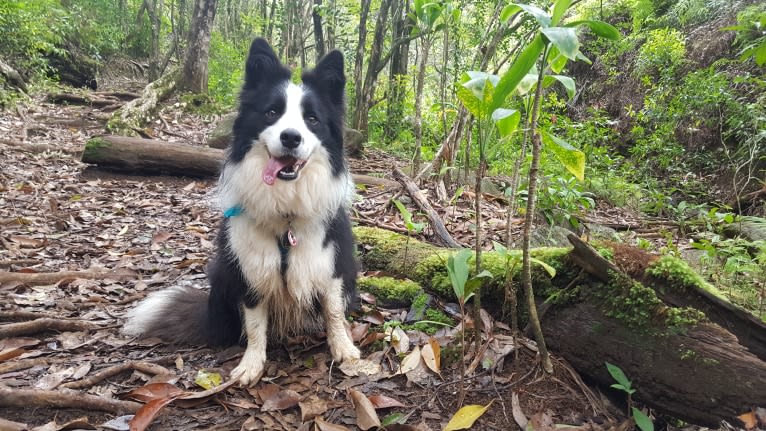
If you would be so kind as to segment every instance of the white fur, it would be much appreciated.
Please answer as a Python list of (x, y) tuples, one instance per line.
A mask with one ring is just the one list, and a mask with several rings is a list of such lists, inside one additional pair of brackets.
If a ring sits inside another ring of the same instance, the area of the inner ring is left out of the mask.
[(290, 82), (285, 88), (286, 104), (285, 111), (277, 122), (263, 131), (260, 136), (260, 140), (266, 144), (270, 154), (277, 157), (287, 155), (282, 146), (280, 138), (281, 133), (287, 129), (293, 129), (297, 131), (303, 139), (300, 145), (294, 150), (292, 155), (301, 160), (306, 160), (310, 158), (313, 153), (321, 144), (318, 138), (309, 130), (304, 121), (301, 100), (303, 96), (303, 88)]
[[(360, 352), (354, 345), (344, 326), (346, 305), (340, 278), (334, 278), (335, 244), (324, 245), (327, 225), (340, 208), (349, 205), (354, 188), (348, 172), (333, 178), (328, 152), (306, 126), (300, 107), (301, 88), (290, 83), (286, 88), (287, 106), (285, 114), (275, 124), (264, 130), (241, 162), (226, 164), (219, 183), (221, 204), (224, 210), (236, 206), (242, 207), (245, 213), (231, 218), (227, 234), (230, 251), (237, 257), (251, 292), (256, 292), (260, 302), (253, 310), (243, 306), (243, 326), (247, 336), (248, 345), (242, 360), (233, 373), (245, 385), (256, 383), (263, 371), (266, 355), (267, 326), (271, 325), (271, 332), (284, 335), (310, 329), (317, 324), (307, 314), (316, 298), (321, 301), (330, 349), (335, 360), (359, 358)], [(282, 155), (279, 135), (287, 128), (296, 129), (304, 137), (296, 156), (307, 161), (295, 181), (278, 180), (272, 185), (265, 184), (261, 176), (270, 156)], [(276, 241), (290, 229), (298, 243), (291, 247), (288, 256), (288, 269), (283, 280), (280, 270), (281, 256)]]
[(173, 287), (164, 290), (156, 291), (150, 294), (135, 307), (127, 312), (125, 318), (126, 321), (122, 329), (122, 333), (129, 336), (140, 336), (144, 334), (157, 316), (161, 316), (167, 311), (169, 305), (174, 303), (181, 288)]

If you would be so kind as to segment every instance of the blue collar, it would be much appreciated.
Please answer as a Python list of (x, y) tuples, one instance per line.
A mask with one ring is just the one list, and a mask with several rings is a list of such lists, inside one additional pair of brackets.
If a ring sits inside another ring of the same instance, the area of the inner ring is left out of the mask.
[(244, 209), (241, 205), (236, 205), (225, 210), (223, 214), (224, 218), (229, 218), (238, 216), (244, 213)]

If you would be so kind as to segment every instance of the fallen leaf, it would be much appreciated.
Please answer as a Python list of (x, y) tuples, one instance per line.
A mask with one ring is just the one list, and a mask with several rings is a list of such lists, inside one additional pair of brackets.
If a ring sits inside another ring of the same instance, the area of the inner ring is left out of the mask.
[(302, 398), (296, 391), (290, 390), (281, 390), (265, 400), (261, 408), (261, 411), (273, 411), (282, 410), (296, 406)]
[(72, 379), (77, 380), (81, 379), (90, 372), (90, 371), (92, 367), (92, 363), (90, 362), (86, 362), (79, 367), (74, 370), (72, 377)]
[(375, 325), (381, 325), (385, 322), (385, 318), (381, 312), (377, 310), (374, 310), (362, 316), (361, 320), (371, 323)]
[(395, 350), (397, 354), (400, 354), (408, 352), (410, 348), (410, 341), (408, 336), (405, 332), (399, 325), (393, 328), (389, 328), (387, 333), (390, 342), (392, 346)]
[(381, 367), (379, 363), (362, 358), (359, 359), (344, 360), (338, 368), (347, 376), (354, 377), (361, 375), (374, 375), (381, 372)]
[(512, 406), (512, 415), (519, 428), (526, 431), (528, 420), (526, 416), (521, 408), (518, 393), (514, 391), (512, 394), (512, 400), (511, 398)]
[(152, 236), (152, 243), (155, 244), (161, 244), (163, 243), (172, 237), (172, 234), (168, 232), (164, 231), (159, 231)]
[(100, 425), (100, 427), (115, 431), (129, 431), (130, 427), (129, 422), (135, 415), (124, 415), (113, 419)]
[(215, 387), (220, 385), (222, 382), (222, 378), (220, 373), (205, 371), (207, 370), (199, 370), (195, 379), (195, 384), (207, 390), (209, 390)]
[(17, 357), (27, 352), (26, 347), (34, 346), (40, 343), (40, 340), (31, 338), (9, 338), (11, 339), (0, 340), (0, 361), (3, 361)]
[(452, 431), (456, 430), (467, 429), (473, 426), (474, 422), (482, 416), (492, 404), (492, 400), (488, 405), (484, 406), (478, 405), (467, 405), (461, 408), (449, 421), (443, 431)]
[(530, 419), (528, 423), (529, 427), (536, 431), (555, 431), (557, 428), (550, 413), (546, 412), (540, 412), (533, 415)]
[(381, 423), (378, 417), (374, 407), (370, 400), (365, 395), (358, 391), (351, 388), (348, 393), (354, 405), (357, 418), (357, 426), (363, 430), (367, 430), (374, 427), (380, 427)]
[(397, 374), (404, 374), (417, 368), (421, 360), (421, 350), (419, 346), (416, 346), (411, 353), (410, 353), (403, 359), (397, 372)]
[(350, 431), (350, 429), (342, 425), (335, 424), (327, 422), (320, 417), (316, 417), (314, 422), (315, 424), (315, 428), (321, 431)]
[(369, 330), (370, 324), (368, 323), (361, 324), (355, 323), (351, 330), (352, 339), (356, 344), (366, 337)]
[(257, 395), (257, 398), (262, 402), (269, 398), (270, 398), (280, 391), (281, 388), (277, 385), (272, 383), (269, 383), (255, 389), (249, 389), (248, 391), (253, 395)]
[(753, 411), (743, 414), (736, 417), (742, 422), (744, 426), (747, 430), (751, 430), (757, 426), (757, 420), (756, 416)]
[(129, 421), (130, 426), (129, 431), (142, 431), (146, 430), (160, 411), (177, 397), (175, 395), (170, 397), (155, 399), (147, 403), (138, 410), (132, 420)]
[(434, 372), (440, 375), (440, 346), (437, 340), (430, 338), (428, 342), (422, 347), (421, 351), (421, 355), (426, 366)]
[(71, 377), (74, 373), (74, 368), (70, 367), (65, 369), (59, 370), (46, 375), (37, 382), (34, 387), (37, 389), (46, 390), (50, 390), (54, 389), (60, 385), (63, 381)]
[(327, 400), (321, 399), (317, 395), (313, 394), (298, 403), (301, 413), (301, 420), (305, 422), (323, 414), (328, 410), (328, 405)]
[(142, 387), (134, 389), (123, 396), (123, 398), (130, 398), (137, 401), (148, 402), (159, 399), (163, 399), (182, 395), (185, 391), (171, 384), (165, 383), (151, 383)]
[(395, 399), (382, 395), (374, 395), (369, 397), (368, 396), (369, 401), (374, 405), (375, 409), (379, 409), (395, 407), (405, 407), (405, 405)]

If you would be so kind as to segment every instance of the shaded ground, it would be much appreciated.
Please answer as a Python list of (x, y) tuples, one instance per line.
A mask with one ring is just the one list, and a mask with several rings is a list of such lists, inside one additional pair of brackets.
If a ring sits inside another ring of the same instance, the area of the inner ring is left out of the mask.
[[(203, 391), (195, 382), (201, 369), (225, 377), (239, 360), (242, 349), (215, 350), (187, 346), (173, 347), (155, 340), (132, 340), (118, 334), (123, 314), (148, 292), (174, 285), (207, 286), (204, 272), (220, 215), (214, 204), (214, 182), (177, 178), (121, 176), (88, 169), (77, 160), (86, 139), (102, 131), (97, 119), (76, 127), (53, 124), (53, 119), (96, 118), (104, 115), (90, 108), (57, 106), (38, 101), (34, 106), (0, 114), (0, 159), (0, 271), (49, 272), (121, 269), (120, 279), (65, 277), (54, 283), (32, 286), (12, 281), (0, 285), (0, 325), (41, 317), (90, 322), (97, 327), (86, 330), (49, 331), (43, 328), (0, 341), (0, 387), (62, 391), (111, 367), (134, 360), (132, 369), (76, 389), (111, 400), (148, 383), (167, 383), (192, 391)], [(403, 320), (407, 309), (376, 309), (367, 295), (366, 314), (355, 317), (351, 328), (367, 359), (381, 365), (381, 371), (371, 376), (350, 376), (330, 362), (323, 339), (295, 339), (283, 345), (271, 345), (267, 375), (254, 389), (232, 387), (195, 405), (170, 404), (153, 423), (152, 430), (205, 429), (330, 429), (311, 424), (314, 414), (327, 422), (355, 429), (360, 417), (349, 399), (354, 389), (369, 397), (383, 395), (398, 401), (402, 406), (377, 409), (381, 418), (396, 414), (413, 429), (441, 429), (458, 408), (460, 355), (455, 329), (441, 331), (435, 338), (442, 350), (441, 378), (422, 363), (405, 375), (395, 375), (403, 359), (417, 346), (429, 344), (427, 335), (409, 330), (411, 346), (398, 354), (382, 337), (384, 321)], [(515, 346), (504, 325), (498, 324), (484, 337), (499, 366), (485, 371), (479, 363), (473, 376), (463, 380), (466, 404), (493, 405), (473, 429), (518, 429), (513, 417), (512, 394), (517, 394), (521, 405), (516, 410), (542, 424), (538, 429), (551, 429), (551, 423), (565, 423), (598, 429), (616, 426), (598, 398), (558, 359), (554, 377), (544, 377), (536, 366), (533, 342), (525, 341)], [(128, 429), (124, 423), (108, 423), (122, 415), (83, 408), (0, 407), (0, 418), (54, 430), (74, 419), (85, 417), (84, 422), (70, 424), (69, 428)], [(166, 106), (150, 133), (160, 139), (200, 144), (216, 120), (186, 113), (179, 104)], [(387, 207), (391, 190), (369, 188), (358, 191), (364, 197), (354, 204), (359, 222), (404, 229), (397, 211)], [(472, 236), (468, 197), (453, 208), (440, 208), (457, 240), (469, 245)], [(365, 160), (351, 161), (355, 172), (388, 175), (393, 160), (374, 152)], [(491, 200), (486, 203), (487, 231), (497, 240), (504, 229), (504, 206)], [(29, 144), (50, 144), (54, 151), (29, 151)]]

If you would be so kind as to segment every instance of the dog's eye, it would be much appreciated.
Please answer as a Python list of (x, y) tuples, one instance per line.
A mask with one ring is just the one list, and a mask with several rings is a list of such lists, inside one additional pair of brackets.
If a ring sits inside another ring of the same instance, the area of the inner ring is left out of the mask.
[(316, 116), (310, 115), (312, 116), (308, 116), (307, 120), (309, 124), (313, 126), (318, 124), (319, 122), (318, 118)]
[(274, 119), (276, 118), (278, 114), (276, 110), (272, 109), (270, 109), (270, 110), (266, 112), (266, 117), (269, 119)]

